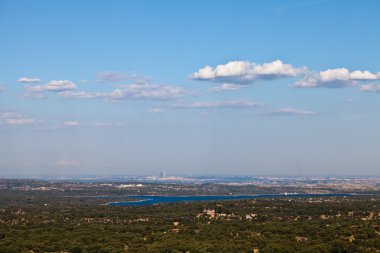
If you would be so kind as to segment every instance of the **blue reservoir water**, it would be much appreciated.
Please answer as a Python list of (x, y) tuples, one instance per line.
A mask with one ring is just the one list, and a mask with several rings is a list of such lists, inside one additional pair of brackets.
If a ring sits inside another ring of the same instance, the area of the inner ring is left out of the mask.
[(136, 201), (127, 201), (111, 202), (106, 205), (121, 206), (137, 206), (150, 205), (162, 203), (188, 202), (201, 201), (210, 201), (233, 200), (251, 199), (270, 198), (289, 198), (312, 197), (344, 197), (353, 196), (357, 194), (287, 194), (264, 194), (262, 195), (237, 195), (215, 196), (148, 196), (144, 195), (140, 196), (135, 195), (127, 197), (136, 199)]

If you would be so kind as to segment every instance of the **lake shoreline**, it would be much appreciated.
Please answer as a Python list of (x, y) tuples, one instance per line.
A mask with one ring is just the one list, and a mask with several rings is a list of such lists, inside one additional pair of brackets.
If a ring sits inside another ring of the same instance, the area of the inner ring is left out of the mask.
[(198, 195), (176, 196), (150, 195), (130, 195), (126, 198), (136, 198), (139, 200), (125, 201), (121, 201), (109, 202), (104, 205), (111, 206), (137, 206), (150, 205), (170, 203), (185, 202), (212, 201), (244, 200), (251, 199), (257, 199), (280, 198), (298, 198), (333, 197), (343, 197), (366, 196), (370, 196), (370, 194), (346, 193), (315, 194), (293, 193), (286, 194), (266, 194), (244, 195)]

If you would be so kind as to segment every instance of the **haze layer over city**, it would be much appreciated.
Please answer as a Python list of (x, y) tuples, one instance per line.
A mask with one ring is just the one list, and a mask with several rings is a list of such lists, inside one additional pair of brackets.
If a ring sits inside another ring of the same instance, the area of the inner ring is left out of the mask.
[(165, 171), (166, 177), (178, 175), (278, 175), (307, 176), (321, 175), (356, 176), (380, 176), (380, 64), (379, 1), (97, 1), (5, 1), (0, 3), (0, 177), (41, 175), (50, 176), (85, 175), (150, 175), (158, 171)]

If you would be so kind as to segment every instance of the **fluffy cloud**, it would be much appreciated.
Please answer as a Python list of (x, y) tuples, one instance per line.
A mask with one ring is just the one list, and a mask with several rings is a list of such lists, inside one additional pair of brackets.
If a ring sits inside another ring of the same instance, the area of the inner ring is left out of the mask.
[(25, 87), (27, 91), (32, 92), (37, 92), (50, 91), (57, 92), (76, 89), (76, 84), (68, 80), (52, 80), (45, 85), (29, 86), (27, 86)]
[(329, 69), (325, 71), (322, 71), (318, 73), (313, 72), (308, 74), (303, 78), (295, 83), (294, 87), (299, 88), (316, 88), (320, 87), (331, 88), (341, 88), (353, 86), (359, 81), (363, 81), (374, 80), (380, 79), (380, 74), (375, 74), (368, 71), (361, 71), (357, 70), (352, 72), (345, 68), (338, 68), (336, 69)]
[(208, 101), (202, 102), (197, 102), (187, 103), (177, 104), (173, 105), (173, 107), (180, 108), (198, 108), (203, 109), (210, 108), (241, 108), (258, 107), (260, 104), (254, 101), (250, 100), (225, 100), (227, 101), (215, 102)]
[(206, 66), (200, 69), (189, 77), (194, 80), (208, 81), (225, 83), (242, 84), (251, 84), (259, 80), (272, 80), (287, 77), (293, 77), (303, 73), (306, 71), (306, 68), (296, 68), (289, 64), (284, 64), (281, 60), (277, 60), (269, 63), (259, 64), (255, 63), (246, 61), (232, 61), (222, 65), (217, 65), (216, 67)]
[(314, 115), (318, 114), (318, 113), (311, 111), (299, 109), (293, 108), (280, 108), (282, 109), (275, 110), (270, 112), (264, 115), (277, 116), (305, 116)]
[[(209, 81), (223, 84), (211, 88), (210, 91), (215, 92), (236, 90), (248, 87), (252, 84), (260, 80), (272, 80), (281, 78), (301, 76), (302, 78), (295, 83), (292, 87), (301, 88), (316, 88), (320, 87), (331, 88), (340, 88), (354, 86), (361, 82), (380, 79), (380, 73), (373, 73), (367, 70), (360, 70), (350, 71), (346, 68), (328, 69), (324, 71), (316, 72), (308, 70), (306, 67), (296, 68), (289, 64), (285, 64), (280, 59), (272, 62), (261, 64), (245, 61), (233, 61), (213, 67), (207, 65), (194, 73), (189, 77), (194, 80)], [(361, 90), (374, 92), (376, 85), (363, 86)]]
[(161, 100), (166, 100), (178, 98), (190, 93), (190, 92), (185, 89), (181, 87), (172, 86), (164, 85), (140, 84), (132, 84), (130, 85), (126, 85), (119, 89), (116, 89), (110, 92), (69, 92), (71, 91), (60, 92), (59, 95), (69, 98), (81, 98), (85, 99), (98, 98), (104, 98), (112, 100), (129, 99), (138, 99)]
[(366, 85), (362, 85), (360, 89), (362, 91), (367, 92), (380, 93), (380, 84), (368, 84)]
[(38, 83), (42, 81), (38, 78), (34, 78), (22, 77), (23, 78), (19, 78), (17, 81), (17, 82), (28, 83)]
[(37, 123), (37, 120), (33, 118), (25, 117), (17, 113), (11, 112), (0, 112), (0, 126), (3, 125), (29, 125)]
[(163, 113), (166, 111), (162, 108), (158, 107), (156, 108), (150, 108), (145, 111), (148, 113), (156, 114), (159, 113)]

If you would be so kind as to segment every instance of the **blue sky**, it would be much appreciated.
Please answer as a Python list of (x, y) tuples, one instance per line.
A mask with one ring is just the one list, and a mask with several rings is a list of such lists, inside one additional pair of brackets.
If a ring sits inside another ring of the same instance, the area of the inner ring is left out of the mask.
[(380, 5), (379, 1), (300, 1), (26, 1), (1, 1), (0, 8), (0, 175), (20, 175), (43, 174), (55, 175), (84, 174), (148, 174), (162, 169), (169, 174), (203, 174), (380, 175), (380, 113), (380, 34), (378, 30)]

